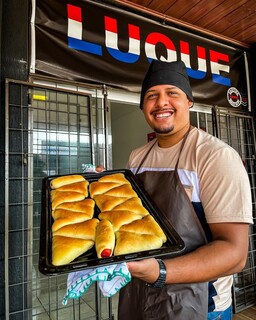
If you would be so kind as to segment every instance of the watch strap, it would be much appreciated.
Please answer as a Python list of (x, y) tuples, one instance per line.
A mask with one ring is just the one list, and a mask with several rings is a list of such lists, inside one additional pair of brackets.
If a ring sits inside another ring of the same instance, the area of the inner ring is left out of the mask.
[(166, 267), (162, 259), (156, 259), (159, 265), (159, 276), (157, 280), (153, 283), (148, 283), (146, 284), (150, 287), (157, 288), (161, 288), (165, 285), (166, 277)]

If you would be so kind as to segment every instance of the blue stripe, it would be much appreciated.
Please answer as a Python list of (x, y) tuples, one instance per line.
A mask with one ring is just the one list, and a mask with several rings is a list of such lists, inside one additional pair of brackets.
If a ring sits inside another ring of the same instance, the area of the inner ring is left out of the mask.
[(215, 309), (215, 304), (213, 298), (215, 296), (217, 296), (217, 293), (215, 288), (213, 284), (214, 282), (215, 281), (210, 281), (208, 285), (208, 290), (209, 294), (208, 301), (208, 312), (213, 312)]
[(191, 77), (195, 79), (202, 79), (206, 76), (206, 72), (198, 70), (194, 70), (190, 68), (186, 68), (187, 72), (189, 77)]
[(231, 86), (231, 80), (229, 78), (225, 78), (225, 77), (219, 75), (213, 74), (212, 77), (213, 82), (227, 86)]
[(70, 37), (68, 37), (68, 44), (69, 48), (70, 48), (86, 52), (101, 56), (102, 56), (102, 47), (99, 45), (95, 44), (85, 41), (77, 39)]
[(118, 60), (127, 63), (133, 63), (139, 60), (139, 55), (134, 54), (127, 52), (122, 52), (118, 50), (107, 47), (107, 49), (110, 54), (113, 57)]
[(202, 204), (199, 202), (192, 202), (192, 204), (199, 220), (207, 238), (208, 242), (212, 241), (212, 237), (211, 233), (210, 228), (206, 220), (204, 210)]

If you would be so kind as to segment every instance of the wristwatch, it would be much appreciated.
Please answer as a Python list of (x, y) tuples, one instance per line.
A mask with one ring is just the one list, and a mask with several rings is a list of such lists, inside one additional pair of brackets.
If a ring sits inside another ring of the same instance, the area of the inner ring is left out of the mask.
[(156, 259), (159, 264), (160, 271), (159, 272), (159, 276), (157, 280), (153, 283), (148, 283), (146, 284), (150, 287), (157, 288), (161, 288), (165, 285), (166, 277), (166, 267), (164, 263), (161, 259)]

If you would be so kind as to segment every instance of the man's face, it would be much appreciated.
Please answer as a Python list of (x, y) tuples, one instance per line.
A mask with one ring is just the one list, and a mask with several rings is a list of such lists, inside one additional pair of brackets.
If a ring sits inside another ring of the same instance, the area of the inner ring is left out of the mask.
[(156, 85), (158, 86), (151, 87), (146, 93), (144, 97), (143, 109), (144, 115), (147, 121), (150, 126), (157, 134), (166, 135), (173, 134), (183, 129), (189, 122), (189, 109), (192, 105), (192, 102), (189, 100), (184, 92), (178, 88), (172, 85)]

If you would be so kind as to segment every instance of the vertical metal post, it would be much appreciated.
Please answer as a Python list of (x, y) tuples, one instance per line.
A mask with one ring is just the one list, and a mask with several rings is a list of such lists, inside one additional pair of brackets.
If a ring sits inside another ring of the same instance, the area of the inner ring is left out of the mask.
[[(30, 97), (28, 97), (29, 101), (28, 102), (28, 120), (27, 118), (28, 126), (28, 148), (27, 163), (23, 163), (24, 166), (27, 166), (28, 170), (27, 169), (28, 181), (28, 197), (27, 220), (28, 236), (27, 241), (27, 257), (26, 266), (27, 288), (27, 302), (26, 300), (27, 305), (27, 309), (29, 309), (28, 316), (30, 318), (32, 318), (32, 283), (33, 261), (33, 113), (30, 102)], [(21, 178), (25, 181), (24, 177)]]
[(101, 307), (100, 294), (100, 290), (98, 285), (96, 281), (95, 286), (95, 298), (96, 314), (96, 319), (99, 320), (101, 319)]
[(105, 84), (104, 83), (102, 87), (103, 101), (104, 119), (105, 138), (105, 165), (107, 169), (110, 169), (109, 159), (109, 128), (107, 115), (109, 110), (108, 103), (108, 95), (107, 88)]
[(5, 269), (4, 274), (5, 272), (5, 318), (9, 320), (9, 262), (8, 264), (9, 256), (9, 83), (6, 79), (5, 84), (5, 254), (4, 259)]

